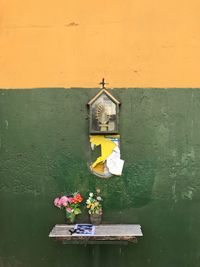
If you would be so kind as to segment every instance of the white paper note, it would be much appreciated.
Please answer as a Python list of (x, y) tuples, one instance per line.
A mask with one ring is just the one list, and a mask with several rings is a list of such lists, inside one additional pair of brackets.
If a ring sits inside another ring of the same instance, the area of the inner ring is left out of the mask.
[(107, 158), (106, 163), (106, 165), (110, 173), (114, 175), (121, 175), (122, 173), (124, 162), (124, 160), (120, 159), (120, 151), (118, 147), (116, 147), (113, 151), (111, 155)]

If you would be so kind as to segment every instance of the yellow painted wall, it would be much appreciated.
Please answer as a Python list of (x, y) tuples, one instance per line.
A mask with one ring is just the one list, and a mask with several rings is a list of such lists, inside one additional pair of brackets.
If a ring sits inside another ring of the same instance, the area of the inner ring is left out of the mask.
[(22, 88), (45, 87), (96, 87), (103, 76), (109, 81), (109, 87), (200, 87), (200, 81), (199, 67), (200, 63), (200, 0), (91, 0), (0, 0), (0, 88)]

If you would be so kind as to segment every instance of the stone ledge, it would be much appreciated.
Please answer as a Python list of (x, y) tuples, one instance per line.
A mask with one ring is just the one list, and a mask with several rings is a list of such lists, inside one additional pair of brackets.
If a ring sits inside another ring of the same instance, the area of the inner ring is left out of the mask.
[(49, 235), (50, 238), (52, 238), (57, 241), (61, 241), (64, 244), (122, 244), (137, 243), (137, 237), (142, 236), (143, 236), (143, 234), (141, 230), (141, 226), (137, 224), (108, 224), (106, 225), (101, 225), (95, 226), (95, 233), (96, 234), (87, 236), (78, 234), (72, 234), (68, 231), (73, 228), (74, 228), (75, 225), (55, 225), (51, 231)]

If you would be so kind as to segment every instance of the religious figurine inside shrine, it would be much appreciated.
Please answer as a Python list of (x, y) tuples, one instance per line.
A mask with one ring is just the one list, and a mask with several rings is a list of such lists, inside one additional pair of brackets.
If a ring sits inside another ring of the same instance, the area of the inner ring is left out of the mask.
[(102, 90), (94, 97), (90, 100), (88, 104), (89, 106), (89, 116), (90, 120), (89, 129), (90, 134), (114, 134), (118, 133), (119, 123), (119, 108), (120, 102), (114, 97), (106, 90), (105, 85), (104, 78), (100, 84), (102, 84)]

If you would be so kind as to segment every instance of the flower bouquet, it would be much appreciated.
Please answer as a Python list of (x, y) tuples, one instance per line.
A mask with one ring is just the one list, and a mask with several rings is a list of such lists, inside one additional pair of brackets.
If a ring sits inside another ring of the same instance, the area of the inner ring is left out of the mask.
[(55, 206), (61, 209), (65, 209), (66, 213), (66, 217), (69, 223), (74, 223), (75, 217), (76, 215), (81, 214), (80, 205), (80, 204), (83, 200), (83, 199), (80, 193), (76, 192), (71, 195), (67, 196), (63, 195), (65, 196), (55, 198), (54, 203)]
[(89, 196), (86, 202), (87, 207), (89, 215), (90, 215), (90, 219), (91, 223), (97, 225), (101, 223), (103, 211), (101, 202), (103, 201), (103, 200), (100, 195), (100, 190), (98, 189), (97, 188), (96, 193), (89, 193)]

